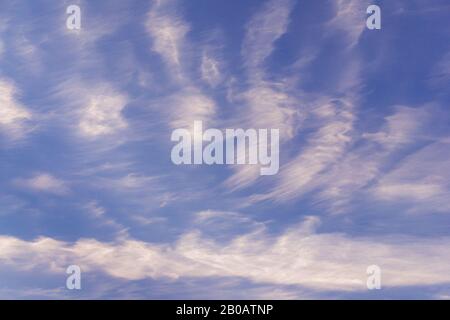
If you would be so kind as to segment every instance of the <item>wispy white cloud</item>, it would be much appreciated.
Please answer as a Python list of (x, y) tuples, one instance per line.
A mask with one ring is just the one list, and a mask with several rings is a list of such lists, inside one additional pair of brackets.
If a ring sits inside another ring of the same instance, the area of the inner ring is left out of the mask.
[(288, 93), (283, 91), (283, 87), (279, 88), (268, 83), (256, 86), (243, 93), (240, 97), (248, 107), (246, 111), (246, 117), (240, 121), (254, 128), (276, 128), (280, 130), (280, 136), (281, 140), (289, 140), (295, 135), (299, 122), (302, 117), (301, 112), (301, 103)]
[[(431, 138), (425, 134), (431, 119), (429, 106), (414, 108), (401, 106), (396, 106), (392, 115), (386, 117), (384, 123), (376, 133), (364, 133), (356, 135), (355, 142), (364, 142), (358, 147), (350, 150), (328, 170), (325, 171), (316, 178), (313, 184), (318, 188), (319, 193), (315, 198), (320, 202), (324, 202), (329, 206), (329, 210), (334, 213), (340, 213), (348, 211), (350, 202), (355, 199), (364, 195), (368, 186), (372, 183), (381, 178), (388, 167), (392, 166), (391, 162), (393, 157), (399, 156), (399, 152), (417, 143), (422, 143)], [(388, 193), (392, 191), (387, 188), (381, 193)], [(409, 185), (405, 185), (405, 192)], [(416, 189), (412, 186), (411, 190)]]
[(275, 192), (279, 196), (283, 198), (295, 196), (307, 190), (315, 176), (340, 159), (346, 150), (352, 139), (351, 135), (353, 127), (354, 116), (352, 110), (353, 106), (348, 101), (341, 101), (338, 103), (331, 102), (321, 107), (318, 111), (323, 112), (322, 107), (332, 114), (325, 114), (321, 113), (320, 117), (324, 117), (326, 124), (320, 128), (309, 140), (308, 145), (294, 160), (285, 167), (281, 176), (282, 183)]
[(200, 225), (204, 228), (208, 228), (216, 230), (218, 232), (215, 234), (222, 233), (228, 233), (228, 231), (236, 230), (238, 226), (245, 226), (245, 228), (253, 230), (254, 233), (256, 229), (257, 230), (264, 230), (265, 228), (264, 223), (257, 222), (253, 220), (249, 217), (239, 212), (226, 211), (208, 210), (204, 210), (206, 211), (197, 212), (193, 220), (196, 225)]
[[(128, 5), (122, 1), (113, 0), (109, 1), (108, 6), (103, 6), (101, 10), (97, 10), (91, 7), (89, 1), (83, 0), (79, 0), (81, 1), (70, 3), (79, 5), (81, 9), (81, 29), (77, 30), (69, 30), (66, 26), (66, 20), (67, 16), (63, 15), (56, 21), (53, 20), (56, 24), (51, 31), (55, 32), (51, 38), (56, 39), (63, 43), (66, 47), (70, 47), (66, 54), (72, 58), (71, 63), (72, 70), (79, 70), (87, 67), (96, 70), (103, 67), (103, 56), (97, 45), (103, 39), (114, 34), (132, 18), (133, 16)], [(60, 3), (58, 8), (54, 9), (64, 13), (68, 5), (67, 3)], [(57, 6), (54, 3), (53, 7)]]
[(27, 189), (32, 191), (39, 192), (48, 193), (58, 195), (63, 195), (67, 194), (70, 190), (66, 182), (55, 177), (50, 174), (46, 173), (39, 173), (29, 178), (19, 178), (14, 180), (14, 184), (19, 187)]
[(4, 133), (13, 138), (21, 137), (31, 128), (27, 126), (27, 122), (32, 119), (33, 116), (31, 111), (22, 104), (18, 99), (19, 92), (16, 86), (11, 81), (4, 79), (0, 79), (0, 128)]
[(329, 212), (335, 214), (348, 213), (352, 208), (351, 206), (355, 204), (354, 200), (359, 198), (367, 186), (372, 181), (380, 174), (382, 165), (385, 159), (383, 155), (379, 154), (374, 150), (370, 148), (362, 148), (347, 153), (344, 157), (334, 164), (327, 170), (318, 175), (312, 183), (317, 190), (317, 194), (314, 195), (315, 202), (320, 204)]
[[(283, 82), (275, 82), (267, 80), (265, 76), (264, 62), (273, 52), (275, 48), (275, 42), (286, 33), (290, 20), (289, 18), (295, 2), (290, 0), (277, 1), (271, 0), (264, 3), (251, 18), (246, 27), (246, 33), (241, 51), (247, 71), (247, 76), (250, 83), (249, 89), (240, 93), (233, 92), (233, 95), (228, 95), (231, 102), (246, 106), (239, 109), (234, 120), (235, 126), (247, 128), (266, 128), (279, 130), (281, 143), (293, 139), (302, 117), (300, 104)], [(234, 173), (225, 181), (224, 185), (228, 190), (232, 191), (250, 186), (259, 179), (258, 166), (246, 165), (232, 167)]]
[(0, 17), (0, 59), (2, 59), (2, 56), (5, 51), (5, 47), (4, 36), (3, 34), (7, 27), (8, 23), (7, 19), (3, 17)]
[(232, 170), (233, 170), (233, 174), (224, 181), (223, 185), (229, 192), (233, 192), (237, 190), (246, 188), (250, 186), (256, 182), (260, 177), (260, 170), (261, 166), (258, 164), (254, 165), (237, 165), (231, 166)]
[(87, 105), (81, 113), (81, 117), (79, 127), (82, 134), (92, 137), (111, 134), (127, 127), (127, 123), (122, 115), (122, 111), (127, 103), (127, 99), (122, 95), (114, 93), (107, 93), (99, 92), (99, 93), (91, 96)]
[(391, 156), (400, 149), (418, 141), (424, 136), (423, 130), (425, 125), (430, 119), (427, 108), (412, 108), (400, 106), (394, 108), (394, 113), (386, 118), (384, 123), (380, 129), (374, 133), (370, 133), (354, 134), (353, 142), (362, 141), (365, 143), (359, 147), (350, 150), (327, 170), (318, 175), (311, 184), (313, 188), (318, 188), (319, 193), (314, 197), (321, 203), (325, 202), (329, 206), (329, 210), (334, 213), (342, 213), (349, 209), (349, 204), (355, 197), (359, 197), (366, 187), (377, 178), (381, 176), (384, 168), (388, 163)]
[(128, 229), (119, 223), (113, 218), (109, 215), (107, 209), (102, 206), (96, 201), (91, 201), (84, 205), (82, 209), (98, 224), (114, 228), (117, 232), (116, 238), (121, 238), (128, 237)]
[(375, 196), (382, 200), (409, 203), (411, 207), (410, 211), (422, 213), (443, 212), (450, 213), (450, 165), (448, 160), (450, 156), (450, 144), (447, 142), (435, 142), (403, 159), (394, 169), (380, 178), (378, 182), (371, 190)]
[(220, 63), (215, 57), (211, 55), (206, 52), (204, 52), (202, 56), (201, 67), (201, 75), (203, 80), (212, 87), (216, 87), (222, 80), (221, 69)]
[(367, 133), (363, 135), (364, 138), (375, 141), (385, 148), (390, 149), (411, 143), (419, 138), (420, 132), (429, 121), (431, 116), (425, 108), (412, 108), (404, 106), (396, 106), (394, 114), (386, 117), (386, 123), (380, 131), (376, 133)]
[(450, 81), (450, 50), (439, 60), (438, 60), (436, 64), (431, 71), (428, 81), (432, 87), (440, 89), (445, 89)]
[(153, 44), (152, 49), (160, 55), (166, 63), (173, 77), (182, 79), (182, 57), (183, 47), (185, 44), (185, 37), (190, 29), (189, 25), (179, 16), (173, 12), (173, 6), (177, 3), (174, 1), (156, 1), (148, 14), (148, 18), (146, 23), (146, 27), (153, 40)]
[[(428, 133), (432, 117), (432, 106), (428, 105), (416, 108), (401, 106), (393, 107), (395, 113), (386, 117), (384, 123), (379, 130), (373, 133), (358, 132), (354, 125), (356, 118), (352, 100), (332, 100), (326, 103), (322, 102), (320, 107), (312, 109), (311, 114), (315, 115), (313, 123), (319, 124), (317, 130), (306, 139), (306, 143), (301, 152), (281, 169), (274, 188), (266, 194), (258, 194), (249, 197), (247, 205), (255, 202), (267, 200), (286, 201), (297, 199), (308, 194), (314, 203), (326, 208), (331, 213), (341, 213), (349, 211), (351, 203), (365, 195), (370, 184), (382, 179), (386, 169), (392, 166), (391, 161), (395, 155), (399, 156), (399, 152), (418, 143), (442, 140)], [(442, 196), (442, 192), (446, 187), (429, 183), (412, 185), (403, 181), (397, 185), (384, 184), (375, 190), (378, 197), (387, 200), (391, 198), (404, 198), (400, 195), (415, 194), (421, 192), (423, 197), (438, 193)], [(435, 157), (436, 164), (429, 164), (430, 168), (436, 166), (442, 157)], [(444, 205), (439, 211), (446, 210)], [(433, 197), (436, 203), (442, 203)]]
[(167, 67), (168, 78), (180, 89), (178, 91), (150, 102), (159, 113), (166, 117), (171, 128), (192, 128), (194, 121), (203, 121), (206, 125), (210, 124), (216, 113), (216, 102), (195, 84), (199, 74), (189, 72), (190, 67), (196, 59), (200, 58), (199, 67), (202, 79), (214, 88), (220, 81), (221, 75), (219, 69), (219, 63), (214, 56), (212, 50), (206, 48), (200, 49), (202, 56), (196, 58), (190, 49), (196, 46), (202, 48), (202, 45), (194, 45), (187, 35), (191, 28), (179, 12), (180, 3), (176, 0), (156, 1), (150, 9), (146, 22), (146, 29), (153, 43), (152, 50), (160, 55)]
[[(129, 101), (128, 97), (117, 89), (112, 84), (99, 80), (97, 84), (90, 85), (91, 81), (85, 82), (78, 80), (70, 80), (62, 83), (55, 87), (53, 94), (55, 98), (64, 102), (65, 108), (51, 112), (47, 117), (50, 119), (53, 117), (71, 119), (64, 124), (72, 127), (75, 132), (88, 139), (96, 139), (111, 136), (115, 136), (128, 127), (128, 123), (123, 115), (123, 111)], [(76, 126), (72, 119), (76, 119)], [(59, 122), (64, 123), (64, 121)]]
[(342, 101), (332, 100), (324, 103), (319, 107), (314, 110), (316, 123), (321, 123), (317, 131), (308, 138), (306, 145), (299, 154), (285, 165), (277, 178), (277, 183), (273, 190), (266, 194), (251, 197), (251, 201), (255, 201), (267, 199), (272, 199), (280, 201), (284, 201), (296, 198), (312, 190), (317, 187), (315, 180), (317, 176), (334, 164), (340, 161), (352, 140), (353, 123), (355, 119), (353, 112), (353, 106), (349, 101), (341, 100)]
[(102, 175), (90, 178), (89, 186), (95, 189), (110, 192), (110, 193), (121, 197), (126, 196), (126, 202), (128, 205), (137, 204), (141, 205), (146, 211), (150, 207), (163, 207), (179, 197), (175, 191), (172, 191), (165, 185), (167, 180), (160, 176), (148, 176), (132, 172), (118, 173), (113, 171), (106, 175)]
[(275, 47), (274, 44), (282, 35), (286, 33), (289, 23), (289, 17), (295, 1), (289, 0), (268, 0), (263, 6), (251, 19), (247, 25), (246, 34), (242, 48), (242, 53), (244, 57), (246, 66), (250, 68), (252, 73), (258, 71), (265, 59), (271, 55)]
[(43, 70), (42, 58), (42, 53), (38, 45), (28, 38), (26, 34), (18, 33), (11, 47), (14, 48), (14, 53), (21, 59), (23, 63), (27, 65), (27, 71), (30, 72), (37, 73)]
[(376, 187), (376, 193), (379, 197), (383, 199), (392, 200), (413, 199), (419, 201), (426, 200), (441, 194), (446, 191), (442, 186), (438, 184), (428, 183), (419, 183), (397, 183), (396, 184), (382, 183)]
[[(288, 141), (294, 137), (301, 122), (305, 116), (303, 111), (299, 110), (300, 106), (298, 100), (293, 97), (281, 88), (274, 87), (267, 83), (261, 83), (261, 86), (256, 86), (243, 93), (237, 97), (237, 101), (242, 103), (248, 107), (238, 112), (234, 125), (239, 127), (248, 128), (274, 128), (279, 130), (281, 143)], [(259, 165), (240, 165), (232, 167), (234, 173), (225, 181), (224, 185), (231, 191), (247, 187), (254, 183), (260, 176)]]
[(187, 87), (187, 88), (169, 97), (165, 100), (158, 101), (161, 103), (165, 104), (165, 110), (163, 111), (169, 118), (170, 124), (172, 128), (190, 128), (192, 129), (194, 121), (203, 121), (206, 125), (210, 125), (215, 115), (217, 108), (215, 101), (210, 98), (194, 87)]
[(2, 59), (3, 54), (5, 50), (5, 46), (3, 41), (0, 37), (0, 59)]
[(366, 27), (366, 23), (365, 22), (367, 17), (366, 10), (370, 2), (366, 0), (338, 0), (333, 2), (335, 6), (335, 16), (328, 22), (327, 27), (331, 30), (336, 28), (345, 33), (348, 44), (350, 48), (357, 44)]

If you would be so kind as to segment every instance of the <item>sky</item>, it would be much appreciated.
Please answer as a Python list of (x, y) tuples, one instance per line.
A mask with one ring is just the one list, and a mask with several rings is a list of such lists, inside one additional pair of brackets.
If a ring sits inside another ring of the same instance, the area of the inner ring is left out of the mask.
[[(450, 28), (450, 4), (445, 0), (319, 0), (210, 0), (100, 1), (0, 0), (0, 298), (7, 299), (450, 299)], [(195, 120), (210, 128), (278, 129), (280, 133), (279, 173), (262, 177), (258, 165), (175, 165), (171, 160), (171, 133), (177, 128), (190, 128)], [(367, 6), (374, 4), (381, 8), (381, 30), (366, 28)], [(66, 25), (68, 5), (78, 5), (81, 10), (81, 30), (69, 30)], [(81, 268), (81, 290), (68, 290), (66, 268), (72, 264)], [(381, 289), (369, 290), (367, 268), (374, 265), (381, 271)]]

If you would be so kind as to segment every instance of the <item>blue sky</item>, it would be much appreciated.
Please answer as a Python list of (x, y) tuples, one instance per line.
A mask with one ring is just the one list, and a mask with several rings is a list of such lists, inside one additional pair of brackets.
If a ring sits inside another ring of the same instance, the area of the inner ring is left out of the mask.
[[(362, 1), (358, 0), (314, 1), (299, 0), (193, 1), (12, 1), (0, 0), (0, 298), (63, 298), (258, 299), (409, 298), (448, 299), (450, 295), (450, 121), (449, 102), (450, 66), (449, 3), (444, 0)], [(170, 159), (172, 130), (190, 126), (198, 119), (211, 128), (276, 128), (280, 130), (280, 172), (272, 176), (260, 176), (258, 165), (175, 166)], [(66, 290), (66, 269), (71, 264), (82, 268), (82, 290)], [(82, 22), (80, 31), (66, 29), (66, 7), (72, 4), (81, 6)], [(366, 29), (366, 9), (371, 3), (381, 6), (382, 30)], [(382, 290), (367, 290), (367, 266), (378, 265), (382, 272)]]

